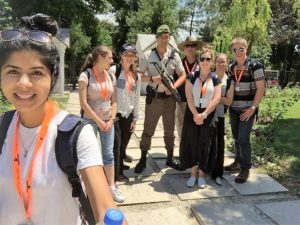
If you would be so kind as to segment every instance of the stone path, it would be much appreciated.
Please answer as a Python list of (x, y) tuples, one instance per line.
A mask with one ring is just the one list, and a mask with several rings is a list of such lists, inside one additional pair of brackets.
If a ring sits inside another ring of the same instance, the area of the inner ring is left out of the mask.
[[(152, 141), (152, 146), (150, 151), (149, 151), (146, 170), (141, 174), (135, 174), (133, 170), (140, 156), (139, 143), (142, 134), (145, 104), (142, 96), (140, 110), (140, 118), (137, 123), (137, 126), (128, 146), (127, 153), (135, 159), (130, 165), (130, 170), (124, 172), (131, 180), (126, 183), (118, 183), (119, 188), (126, 197), (126, 201), (119, 206), (125, 214), (130, 225), (232, 225), (293, 225), (300, 224), (300, 200), (295, 197), (291, 196), (288, 190), (268, 175), (259, 173), (256, 169), (251, 170), (251, 175), (248, 182), (244, 184), (238, 184), (234, 183), (234, 176), (229, 174), (224, 175), (223, 186), (217, 186), (213, 180), (207, 178), (208, 187), (204, 190), (196, 188), (188, 188), (184, 185), (189, 176), (189, 170), (182, 172), (177, 171), (165, 166), (166, 150), (164, 149), (162, 121), (160, 121)], [(77, 92), (72, 92), (67, 105), (66, 110), (75, 114), (79, 114), (80, 106)], [(233, 161), (233, 154), (229, 152), (225, 152), (225, 165)], [(175, 156), (178, 156), (178, 150), (179, 142), (176, 137), (175, 144)]]

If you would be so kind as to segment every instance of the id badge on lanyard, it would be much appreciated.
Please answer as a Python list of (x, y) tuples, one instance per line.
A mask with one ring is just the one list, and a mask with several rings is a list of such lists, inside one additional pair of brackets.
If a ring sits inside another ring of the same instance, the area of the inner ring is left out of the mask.
[(199, 102), (201, 106), (205, 106), (205, 108), (208, 104), (208, 99), (204, 98), (200, 98)]
[(32, 225), (34, 224), (30, 221), (29, 221), (22, 223), (16, 225)]
[(110, 103), (110, 99), (109, 101), (101, 101), (99, 105), (100, 105), (100, 108), (105, 109), (110, 108), (111, 107)]

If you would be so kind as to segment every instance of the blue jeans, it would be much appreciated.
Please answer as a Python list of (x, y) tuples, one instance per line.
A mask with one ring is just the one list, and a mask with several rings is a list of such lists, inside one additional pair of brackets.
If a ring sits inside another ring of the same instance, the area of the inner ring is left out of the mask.
[(114, 156), (113, 152), (114, 140), (114, 125), (111, 130), (112, 131), (106, 132), (102, 132), (104, 131), (99, 130), (100, 134), (101, 148), (102, 148), (103, 162), (104, 165), (114, 165)]
[(241, 121), (239, 116), (243, 113), (241, 112), (230, 109), (229, 111), (232, 133), (235, 144), (235, 149), (236, 153), (235, 160), (240, 163), (241, 168), (246, 169), (250, 169), (251, 167), (251, 149), (250, 136), (255, 116), (255, 113), (250, 117), (248, 121)]

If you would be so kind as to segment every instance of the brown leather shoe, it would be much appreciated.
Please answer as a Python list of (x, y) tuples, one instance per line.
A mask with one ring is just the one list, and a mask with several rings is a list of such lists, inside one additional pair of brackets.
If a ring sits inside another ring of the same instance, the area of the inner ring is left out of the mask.
[(234, 162), (229, 165), (225, 166), (224, 167), (224, 171), (231, 172), (236, 172), (240, 171), (240, 164), (235, 160)]
[(249, 176), (249, 169), (244, 169), (242, 167), (240, 172), (235, 179), (235, 183), (245, 183), (247, 180)]

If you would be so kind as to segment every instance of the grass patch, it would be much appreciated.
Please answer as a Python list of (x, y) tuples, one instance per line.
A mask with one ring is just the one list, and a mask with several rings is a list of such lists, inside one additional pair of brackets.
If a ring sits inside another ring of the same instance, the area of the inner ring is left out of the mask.
[[(300, 196), (300, 144), (300, 134), (299, 130), (300, 126), (300, 106), (299, 95), (298, 99), (294, 99), (294, 104), (283, 109), (285, 111), (282, 115), (282, 117), (275, 120), (269, 125), (269, 129), (272, 130), (272, 142), (269, 146), (274, 151), (270, 153), (275, 155), (274, 159), (272, 162), (259, 166), (272, 176), (289, 189), (291, 193)], [(299, 87), (297, 91), (299, 92)]]

